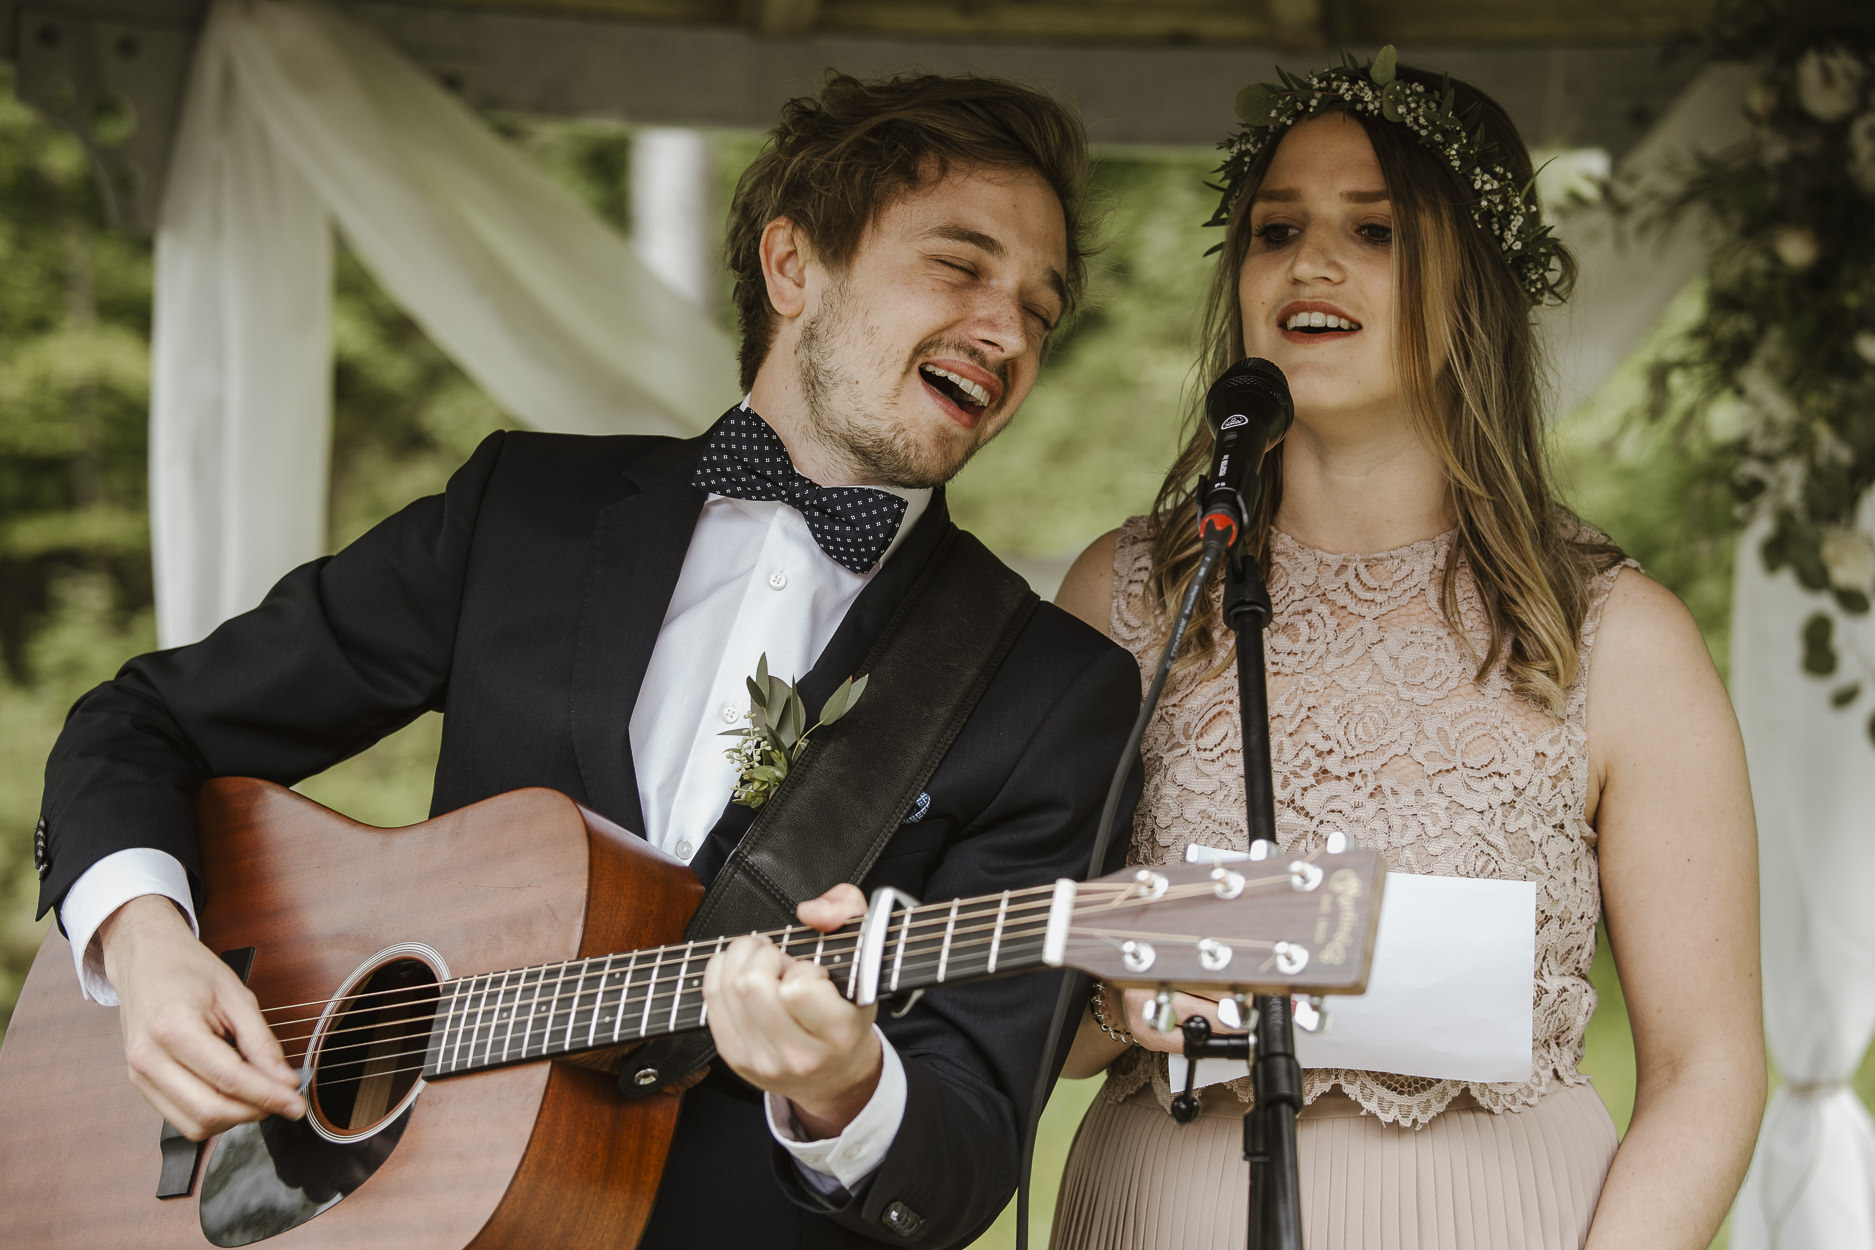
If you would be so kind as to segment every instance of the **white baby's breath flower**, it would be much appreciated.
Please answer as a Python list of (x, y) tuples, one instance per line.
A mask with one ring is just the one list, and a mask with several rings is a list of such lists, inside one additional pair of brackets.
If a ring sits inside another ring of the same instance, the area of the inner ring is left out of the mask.
[(1832, 585), (1845, 590), (1868, 591), (1875, 588), (1875, 539), (1857, 530), (1845, 527), (1829, 527), (1822, 532), (1819, 554), (1828, 572)]
[(1811, 49), (1799, 62), (1796, 72), (1798, 98), (1804, 109), (1819, 121), (1828, 122), (1840, 120), (1855, 111), (1859, 104), (1864, 67), (1854, 53), (1842, 48)]
[(1820, 253), (1819, 242), (1814, 231), (1806, 227), (1786, 226), (1778, 230), (1773, 238), (1773, 248), (1780, 260), (1790, 269), (1800, 271), (1807, 269), (1818, 260)]
[(1871, 366), (1875, 366), (1875, 331), (1861, 330), (1856, 333), (1852, 341), (1854, 349), (1861, 360)]
[(1752, 117), (1760, 119), (1768, 117), (1778, 102), (1778, 91), (1776, 85), (1768, 78), (1759, 78), (1750, 85), (1746, 94), (1746, 109)]

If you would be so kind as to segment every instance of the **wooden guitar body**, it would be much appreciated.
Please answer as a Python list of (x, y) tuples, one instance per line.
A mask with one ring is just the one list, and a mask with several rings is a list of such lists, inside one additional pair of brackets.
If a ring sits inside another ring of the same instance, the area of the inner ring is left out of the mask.
[[(213, 951), (254, 948), (249, 984), (264, 1010), (325, 1001), (371, 956), (400, 943), (420, 942), (439, 953), (451, 978), (676, 942), (703, 893), (689, 869), (550, 790), (520, 790), (400, 831), (359, 825), (275, 785), (228, 778), (205, 785), (200, 801), (202, 861), (208, 868), (201, 937)], [(678, 1094), (623, 1101), (611, 1075), (569, 1062), (540, 1062), (481, 1071), (423, 1085), (388, 1158), (370, 1179), (318, 1217), (260, 1243), (272, 1250), (412, 1250), (551, 1246), (563, 1250), (634, 1245), (650, 1212), (680, 1104)], [(0, 1055), (0, 1243), (23, 1250), (204, 1247), (197, 1202), (201, 1169), (186, 1196), (157, 1199), (160, 1119), (128, 1081), (116, 1011), (82, 1001), (65, 940), (54, 929), (38, 953)], [(290, 1063), (302, 1062), (309, 1028), (279, 1028)]]

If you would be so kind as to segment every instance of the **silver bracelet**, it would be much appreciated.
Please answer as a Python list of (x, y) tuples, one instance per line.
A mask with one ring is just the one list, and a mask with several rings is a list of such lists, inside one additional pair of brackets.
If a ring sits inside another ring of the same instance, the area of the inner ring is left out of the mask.
[(1117, 1029), (1107, 1021), (1105, 1011), (1106, 1001), (1105, 996), (1106, 984), (1097, 978), (1093, 984), (1090, 1002), (1090, 1009), (1093, 1020), (1103, 1033), (1126, 1046), (1131, 1047), (1138, 1045), (1137, 1038), (1129, 1031), (1124, 1028)]

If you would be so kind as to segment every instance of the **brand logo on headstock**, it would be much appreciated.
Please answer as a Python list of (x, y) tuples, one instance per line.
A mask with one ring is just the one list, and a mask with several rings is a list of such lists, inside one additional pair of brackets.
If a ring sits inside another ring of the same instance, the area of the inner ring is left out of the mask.
[[(1336, 967), (1347, 961), (1358, 920), (1358, 901), (1363, 890), (1359, 874), (1348, 868), (1339, 868), (1328, 878), (1326, 892), (1321, 899), (1315, 935), (1319, 961)], [(1330, 936), (1331, 919), (1334, 931)]]

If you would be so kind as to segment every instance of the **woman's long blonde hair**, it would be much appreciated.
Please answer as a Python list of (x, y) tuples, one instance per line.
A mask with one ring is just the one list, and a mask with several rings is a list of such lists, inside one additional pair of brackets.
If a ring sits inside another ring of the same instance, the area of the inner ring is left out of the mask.
[[(1441, 603), (1447, 623), (1476, 662), (1480, 681), (1504, 659), (1515, 691), (1558, 713), (1579, 666), (1577, 640), (1587, 606), (1587, 580), (1622, 557), (1610, 544), (1580, 540), (1578, 523), (1553, 495), (1538, 393), (1539, 352), (1529, 303), (1489, 234), (1471, 222), (1467, 191), (1445, 163), (1399, 124), (1349, 115), (1366, 129), (1392, 202), (1394, 366), (1410, 415), (1443, 463), (1447, 508), (1457, 527), (1442, 576)], [(1160, 488), (1149, 522), (1153, 564), (1148, 591), (1163, 621), (1180, 601), (1198, 562), (1196, 481), (1211, 457), (1213, 439), (1196, 401), (1187, 419), (1191, 432)], [(1278, 143), (1270, 145), (1244, 182), (1232, 212), (1207, 301), (1200, 383), (1205, 388), (1245, 354), (1238, 279), (1252, 239), (1250, 206)], [(1453, 81), (1458, 109), (1477, 106), (1484, 129), (1521, 180), (1532, 177), (1528, 152), (1502, 109), (1480, 92)], [(1215, 605), (1202, 595), (1174, 667), (1174, 681), (1211, 667), (1220, 628)], [(1278, 446), (1263, 461), (1261, 498), (1245, 539), (1267, 568), (1270, 530), (1282, 497), (1282, 447)], [(1459, 569), (1470, 570), (1489, 622), (1491, 636), (1482, 651), (1461, 623), (1458, 592)], [(1401, 66), (1399, 77), (1440, 89), (1441, 78)], [(1574, 258), (1559, 248), (1564, 294), (1574, 276)]]

